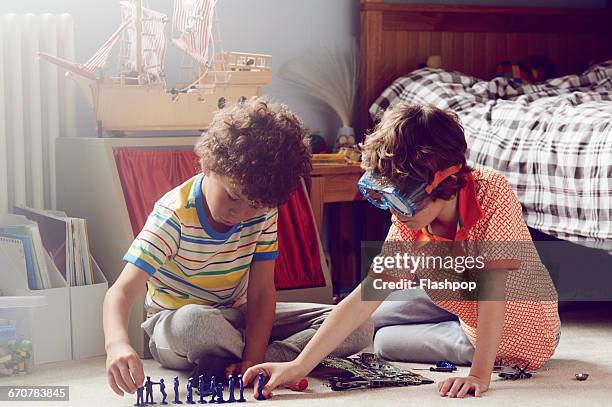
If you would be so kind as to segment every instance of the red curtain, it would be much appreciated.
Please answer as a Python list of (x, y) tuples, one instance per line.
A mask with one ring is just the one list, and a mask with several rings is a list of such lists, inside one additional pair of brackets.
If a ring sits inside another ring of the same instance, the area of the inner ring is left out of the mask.
[[(113, 151), (121, 183), (134, 236), (140, 232), (155, 202), (165, 193), (198, 173), (200, 169), (197, 157), (192, 150), (182, 150), (127, 148), (115, 148)], [(322, 269), (317, 235), (314, 220), (311, 214), (309, 200), (303, 188), (299, 188), (291, 197), (288, 203), (279, 208), (278, 232), (279, 252), (275, 270), (275, 284), (277, 289), (290, 289), (325, 286), (325, 282)]]

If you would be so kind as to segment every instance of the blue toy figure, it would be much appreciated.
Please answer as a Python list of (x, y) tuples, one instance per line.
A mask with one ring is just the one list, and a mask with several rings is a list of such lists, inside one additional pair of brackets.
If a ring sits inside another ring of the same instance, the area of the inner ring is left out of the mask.
[(236, 401), (234, 392), (235, 390), (235, 381), (233, 376), (232, 374), (229, 378), (229, 385), (228, 383), (229, 389), (228, 388), (229, 396), (228, 401), (229, 403), (233, 403)]
[(153, 384), (155, 384), (151, 381), (150, 376), (147, 376), (146, 379), (145, 385), (146, 395), (146, 399), (145, 403), (148, 404), (156, 404), (153, 399)]
[(223, 383), (218, 383), (217, 386), (217, 396), (216, 403), (221, 404), (221, 403), (225, 403), (225, 399), (224, 401), (223, 396), (224, 387)]
[(215, 403), (216, 391), (216, 385), (215, 376), (211, 376), (210, 384), (210, 388), (211, 398), (209, 401), (209, 403)]
[(258, 377), (258, 382), (257, 391), (258, 393), (257, 400), (266, 400), (266, 399), (263, 394), (264, 382), (264, 376), (263, 372), (259, 372)]
[(138, 407), (145, 406), (143, 394), (144, 388), (144, 387), (141, 387), (137, 389), (137, 400), (134, 406)]
[(182, 402), (179, 398), (179, 381), (178, 376), (175, 376), (173, 381), (174, 383), (174, 399), (173, 404), (182, 404)]
[(198, 380), (199, 404), (206, 404), (206, 402), (204, 399), (204, 377), (203, 375), (199, 375)]
[(160, 404), (165, 405), (169, 404), (166, 402), (167, 394), (165, 390), (165, 385), (163, 377), (162, 379), (161, 377), (159, 383), (160, 391), (161, 395), (162, 393), (162, 400)]
[(189, 404), (195, 404), (195, 402), (193, 400), (193, 395), (192, 380), (194, 380), (190, 377), (188, 380), (187, 385), (187, 399), (186, 403)]
[(246, 400), (244, 396), (244, 385), (242, 373), (238, 375), (239, 383), (239, 399), (236, 401), (241, 402), (246, 402)]

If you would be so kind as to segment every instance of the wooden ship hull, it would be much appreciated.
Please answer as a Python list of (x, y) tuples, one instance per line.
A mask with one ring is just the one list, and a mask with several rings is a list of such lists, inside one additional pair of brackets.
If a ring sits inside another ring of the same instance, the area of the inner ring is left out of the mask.
[[(183, 92), (168, 92), (163, 83), (141, 84), (130, 84), (126, 78), (115, 78), (108, 83), (92, 81), (74, 75), (75, 80), (86, 95), (91, 106), (94, 110), (100, 135), (102, 131), (111, 132), (166, 131), (203, 131), (208, 127), (216, 111), (223, 108), (227, 104), (261, 95), (263, 86), (269, 85), (272, 81), (271, 71), (254, 72), (248, 71), (237, 71), (235, 72), (209, 72), (205, 80)], [(219, 80), (223, 76), (229, 77), (227, 81)]]

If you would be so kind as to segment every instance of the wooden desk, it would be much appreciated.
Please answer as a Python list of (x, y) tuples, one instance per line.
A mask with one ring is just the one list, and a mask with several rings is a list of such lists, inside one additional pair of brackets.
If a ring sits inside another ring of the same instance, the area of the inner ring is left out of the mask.
[(310, 198), (314, 216), (319, 232), (321, 232), (323, 227), (323, 212), (324, 204), (331, 203), (359, 201), (362, 197), (357, 188), (357, 183), (363, 172), (359, 165), (337, 165), (314, 165), (311, 174)]
[(322, 233), (324, 222), (324, 204), (336, 204), (329, 208), (328, 241), (331, 260), (331, 273), (334, 294), (342, 294), (352, 290), (359, 281), (360, 277), (359, 269), (360, 251), (360, 244), (362, 233), (362, 226), (356, 217), (356, 212), (353, 203), (363, 199), (357, 188), (357, 183), (363, 172), (359, 165), (336, 165), (314, 165), (311, 173), (309, 193), (314, 216), (319, 232)]

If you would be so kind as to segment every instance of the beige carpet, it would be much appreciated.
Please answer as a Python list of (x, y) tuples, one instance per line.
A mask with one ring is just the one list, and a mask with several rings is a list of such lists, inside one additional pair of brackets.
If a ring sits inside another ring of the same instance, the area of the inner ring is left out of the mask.
[[(310, 389), (305, 393), (296, 393), (286, 390), (278, 391), (274, 399), (259, 403), (249, 397), (249, 404), (264, 403), (280, 406), (302, 407), (331, 406), (444, 406), (459, 404), (526, 407), (535, 406), (612, 406), (612, 306), (596, 306), (592, 305), (577, 307), (562, 314), (563, 325), (561, 341), (557, 353), (545, 368), (537, 372), (531, 380), (502, 382), (495, 376), (490, 390), (480, 399), (471, 398), (463, 400), (442, 398), (438, 396), (435, 385), (425, 385), (416, 387), (334, 392), (325, 387), (323, 383), (314, 379), (310, 379)], [(31, 405), (52, 406), (132, 406), (135, 400), (133, 394), (122, 398), (116, 395), (107, 387), (104, 371), (104, 358), (94, 358), (89, 360), (58, 363), (39, 366), (31, 375), (10, 379), (0, 379), (0, 385), (70, 385), (70, 402), (56, 403), (48, 402), (35, 404), (23, 402), (7, 403), (0, 402), (3, 407), (13, 405), (18, 407)], [(164, 377), (169, 385), (175, 372), (161, 368), (152, 360), (145, 360), (146, 373), (154, 378)], [(591, 375), (586, 382), (579, 382), (574, 379), (575, 372), (587, 372)], [(433, 373), (428, 376), (437, 381), (446, 378), (449, 374)], [(417, 367), (417, 364), (401, 364), (406, 367)], [(171, 385), (167, 387), (170, 399), (172, 395)], [(462, 368), (459, 373), (465, 373), (468, 368)], [(159, 401), (159, 394), (154, 397)]]

